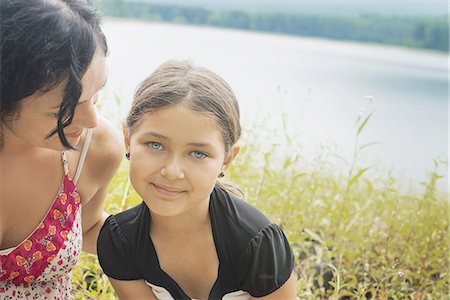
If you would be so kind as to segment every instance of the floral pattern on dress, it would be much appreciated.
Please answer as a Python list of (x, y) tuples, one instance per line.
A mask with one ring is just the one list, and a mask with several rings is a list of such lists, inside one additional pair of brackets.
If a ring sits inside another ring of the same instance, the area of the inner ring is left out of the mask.
[(68, 174), (67, 162), (63, 153), (63, 161), (65, 165), (65, 175), (57, 196), (43, 220), (29, 237), (7, 253), (0, 253), (0, 299), (70, 299), (71, 289), (71, 270), (75, 265), (81, 253), (82, 240), (81, 211), (80, 198), (74, 183)]
[(72, 282), (71, 281), (71, 269), (75, 266), (81, 252), (82, 238), (81, 215), (81, 211), (79, 211), (72, 231), (69, 232), (65, 245), (57, 254), (53, 256), (50, 263), (41, 275), (35, 280), (28, 284), (16, 285), (8, 281), (0, 282), (0, 299), (4, 300), (29, 299), (49, 300), (58, 299), (64, 300), (71, 299)]

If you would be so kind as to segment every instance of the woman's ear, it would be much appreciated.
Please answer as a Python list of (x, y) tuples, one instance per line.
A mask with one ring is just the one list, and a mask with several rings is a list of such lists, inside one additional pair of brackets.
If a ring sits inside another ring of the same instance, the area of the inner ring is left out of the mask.
[(225, 170), (229, 167), (235, 158), (238, 154), (240, 150), (240, 145), (236, 143), (236, 144), (233, 145), (229, 151), (229, 152), (228, 156), (226, 156), (224, 161), (223, 168)]

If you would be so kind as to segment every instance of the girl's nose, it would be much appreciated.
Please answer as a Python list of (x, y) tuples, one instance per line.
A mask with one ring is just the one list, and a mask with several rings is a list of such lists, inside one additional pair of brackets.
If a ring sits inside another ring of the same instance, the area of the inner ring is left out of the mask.
[(170, 180), (183, 179), (185, 175), (182, 167), (178, 159), (176, 158), (170, 158), (172, 159), (168, 160), (166, 164), (162, 167), (160, 172), (162, 176)]

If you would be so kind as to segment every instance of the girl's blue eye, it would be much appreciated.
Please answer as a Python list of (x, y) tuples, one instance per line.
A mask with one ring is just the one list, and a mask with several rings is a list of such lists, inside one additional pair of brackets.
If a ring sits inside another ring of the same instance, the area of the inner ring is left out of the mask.
[(207, 157), (207, 155), (202, 152), (198, 151), (193, 151), (192, 154), (193, 157), (197, 159), (203, 159)]
[(160, 143), (156, 142), (152, 142), (148, 143), (150, 148), (154, 150), (161, 150), (163, 147)]

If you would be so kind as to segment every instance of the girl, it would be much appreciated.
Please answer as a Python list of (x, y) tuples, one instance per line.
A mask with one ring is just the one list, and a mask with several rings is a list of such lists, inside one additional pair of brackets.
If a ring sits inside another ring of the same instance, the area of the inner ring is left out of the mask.
[(94, 253), (99, 230), (104, 221), (103, 204), (109, 182), (117, 168), (122, 156), (120, 149), (121, 143), (118, 132), (103, 119), (97, 117), (94, 106), (106, 79), (105, 65), (106, 41), (99, 24), (99, 18), (93, 6), (85, 0), (2, 0), (0, 7), (0, 57), (1, 63), (0, 100), (0, 299), (71, 299), (71, 269), (76, 263), (82, 249)]
[(238, 140), (241, 133), (238, 104), (232, 91), (226, 82), (215, 74), (205, 69), (192, 66), (185, 62), (171, 61), (162, 65), (141, 84), (136, 93), (124, 132), (128, 158), (130, 162), (130, 179), (136, 191), (144, 201), (137, 206), (108, 218), (101, 230), (98, 242), (99, 261), (120, 299), (254, 299), (295, 299), (295, 279), (293, 275), (294, 259), (287, 240), (279, 226), (270, 222), (263, 214), (230, 192), (217, 179), (224, 176), (224, 172), (239, 152)]

